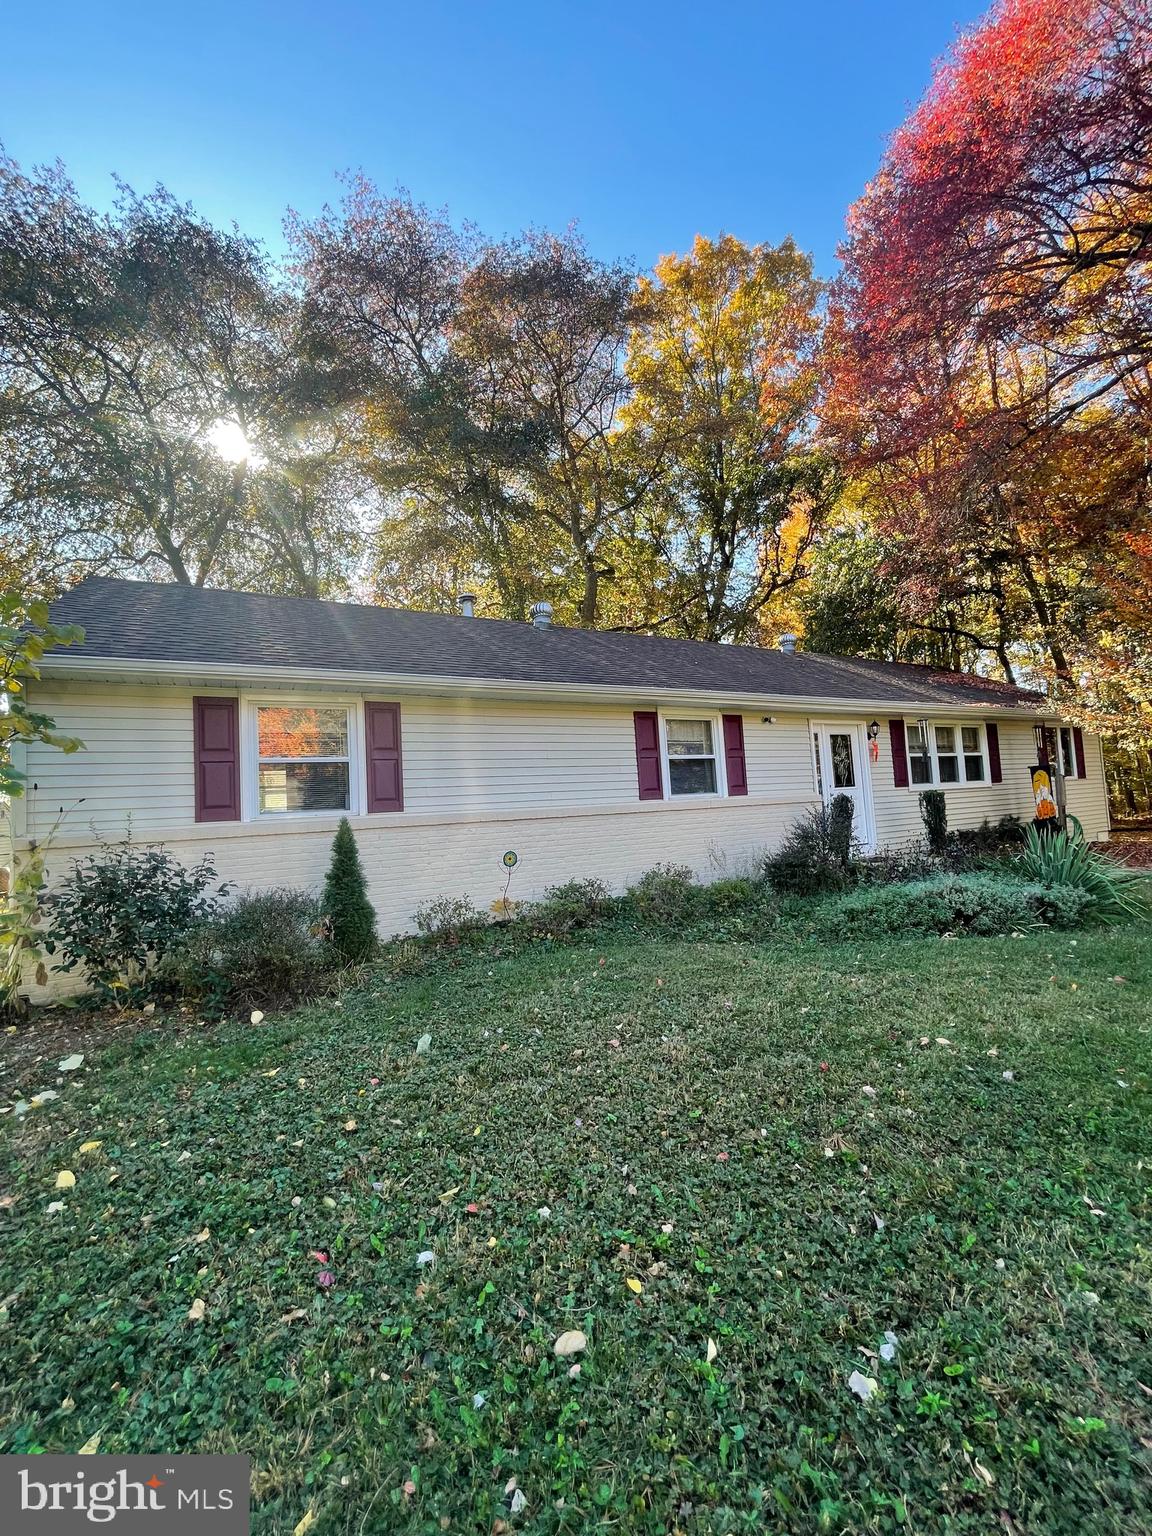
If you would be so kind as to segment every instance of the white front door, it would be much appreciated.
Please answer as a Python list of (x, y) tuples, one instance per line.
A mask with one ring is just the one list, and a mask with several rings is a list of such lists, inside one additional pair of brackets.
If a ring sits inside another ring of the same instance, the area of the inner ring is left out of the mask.
[(874, 851), (875, 841), (869, 769), (867, 759), (865, 726), (858, 722), (820, 722), (813, 725), (813, 746), (817, 787), (826, 807), (839, 793), (848, 796), (853, 803), (855, 836), (866, 853)]

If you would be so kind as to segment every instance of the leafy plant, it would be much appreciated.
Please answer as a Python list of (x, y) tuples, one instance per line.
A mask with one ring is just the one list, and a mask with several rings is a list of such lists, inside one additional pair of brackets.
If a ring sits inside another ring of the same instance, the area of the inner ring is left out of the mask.
[(689, 920), (698, 908), (699, 889), (694, 882), (693, 872), (689, 867), (668, 863), (657, 865), (645, 872), (626, 893), (638, 915), (661, 926), (673, 926)]
[(1092, 905), (1086, 893), (1070, 887), (1048, 887), (1038, 883), (979, 874), (945, 874), (921, 881), (864, 888), (840, 897), (817, 914), (816, 931), (835, 938), (875, 937), (885, 935), (966, 932), (981, 935), (995, 935), (1027, 930), (1041, 923), (1060, 928), (1074, 928), (1084, 921)]
[(605, 883), (596, 879), (568, 881), (564, 884), (546, 889), (541, 901), (522, 904), (516, 915), (530, 930), (561, 937), (595, 926), (615, 913), (619, 904)]
[(322, 904), (312, 892), (289, 888), (243, 892), (196, 927), (178, 954), (169, 959), (158, 979), (183, 996), (197, 1000), (205, 1011), (217, 1015), (233, 1009), (257, 1007), (288, 1007), (326, 991), (340, 956), (328, 939)]
[(85, 633), (77, 626), (57, 626), (50, 622), (48, 604), (29, 600), (14, 592), (0, 592), (0, 698), (6, 699), (6, 707), (0, 710), (0, 795), (15, 796), (23, 795), (24, 774), (15, 768), (11, 756), (12, 744), (39, 741), (71, 754), (80, 749), (82, 741), (56, 732), (52, 718), (27, 708), (26, 682), (40, 678), (38, 663), (47, 648), (82, 642)]
[(800, 895), (826, 893), (842, 890), (851, 882), (854, 851), (852, 835), (852, 803), (848, 796), (837, 795), (831, 808), (822, 805), (811, 808), (788, 829), (777, 851), (766, 860), (765, 872), (773, 887), (781, 892)]
[(938, 789), (929, 789), (920, 793), (919, 798), (920, 815), (926, 831), (929, 850), (934, 854), (941, 855), (946, 851), (948, 836), (948, 822), (946, 798), (944, 792)]
[(951, 833), (949, 839), (961, 852), (974, 856), (996, 855), (1023, 842), (1025, 830), (1020, 818), (1007, 813), (994, 823), (987, 816), (977, 828), (958, 828)]
[(488, 926), (488, 919), (468, 896), (453, 897), (441, 896), (418, 907), (413, 916), (414, 925), (421, 934), (438, 942), (459, 943), (467, 936)]
[(358, 963), (367, 959), (376, 947), (377, 937), (375, 909), (368, 897), (365, 878), (353, 831), (347, 817), (342, 817), (333, 843), (331, 860), (324, 887), (323, 906), (331, 941), (339, 955), (347, 962)]
[(732, 877), (716, 881), (699, 889), (697, 904), (700, 923), (715, 926), (716, 936), (757, 940), (766, 937), (779, 926), (779, 904), (772, 889), (765, 882), (743, 877)]
[(1095, 915), (1106, 921), (1148, 915), (1150, 904), (1148, 877), (1141, 871), (1129, 868), (1088, 843), (1079, 822), (1070, 817), (1070, 829), (1041, 832), (1034, 824), (1026, 829), (1024, 850), (1014, 862), (1022, 874), (1049, 888), (1076, 889), (1086, 894)]
[(218, 877), (210, 853), (189, 867), (161, 845), (137, 845), (128, 837), (117, 844), (101, 844), (101, 851), (76, 862), (60, 887), (45, 900), (52, 921), (43, 946), (48, 953), (65, 956), (54, 968), (67, 974), (81, 967), (98, 995), (119, 1005), (134, 1005), (150, 994), (153, 969), (186, 944), (195, 926), (212, 915), (227, 886), (208, 892)]
[(44, 962), (45, 928), (46, 859), (65, 813), (62, 809), (47, 834), (15, 854), (7, 888), (0, 898), (0, 1014), (21, 1012), (20, 991), (28, 965), (35, 961), (35, 980), (42, 986), (49, 980)]

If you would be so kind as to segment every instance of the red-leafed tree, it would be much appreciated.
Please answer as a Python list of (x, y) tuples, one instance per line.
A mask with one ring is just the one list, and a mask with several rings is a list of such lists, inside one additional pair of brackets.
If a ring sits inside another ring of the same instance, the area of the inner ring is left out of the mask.
[[(878, 176), (852, 212), (830, 327), (828, 423), (872, 491), (881, 530), (899, 541), (911, 602), (936, 602), (964, 572), (992, 569), (1018, 593), (1029, 627), (1018, 642), (1064, 688), (1093, 678), (1093, 634), (1108, 632), (1113, 683), (1121, 652), (1139, 672), (1148, 644), (1116, 637), (1134, 618), (1115, 603), (1115, 573), (1122, 568), (1128, 585), (1149, 580), (1148, 437), (1152, 427), (1152, 7), (1147, 0), (1003, 0), (940, 66), (926, 98), (894, 138)], [(1134, 678), (1125, 707), (1148, 701), (1148, 679)]]

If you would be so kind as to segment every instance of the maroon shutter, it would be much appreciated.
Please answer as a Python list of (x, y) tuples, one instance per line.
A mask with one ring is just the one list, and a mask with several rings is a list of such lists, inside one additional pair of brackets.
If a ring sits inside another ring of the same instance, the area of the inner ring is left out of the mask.
[(737, 714), (724, 714), (722, 718), (727, 789), (729, 795), (747, 795), (748, 789), (742, 716)]
[(996, 722), (986, 722), (985, 728), (988, 752), (990, 780), (993, 784), (1003, 782), (1003, 776), (998, 733), (998, 726)]
[(400, 705), (396, 703), (366, 702), (364, 706), (367, 768), (367, 809), (369, 813), (403, 811), (403, 800)]
[(1081, 728), (1075, 727), (1073, 731), (1073, 746), (1077, 778), (1086, 779), (1086, 762), (1084, 736)]
[(239, 820), (241, 816), (239, 774), (239, 711), (237, 698), (203, 696), (193, 698), (195, 800), (195, 817), (198, 822)]
[(634, 726), (639, 798), (643, 800), (658, 800), (663, 798), (660, 742), (658, 718), (656, 711), (635, 711), (634, 716)]
[(894, 787), (908, 787), (909, 781), (905, 723), (903, 719), (889, 719), (889, 726)]

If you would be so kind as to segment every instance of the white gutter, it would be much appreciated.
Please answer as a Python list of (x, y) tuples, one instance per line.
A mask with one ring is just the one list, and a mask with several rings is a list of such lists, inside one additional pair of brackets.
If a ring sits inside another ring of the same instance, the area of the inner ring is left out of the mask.
[(310, 685), (349, 689), (368, 688), (423, 695), (531, 696), (535, 698), (597, 702), (622, 700), (679, 703), (702, 703), (805, 713), (815, 712), (926, 715), (986, 714), (990, 709), (1001, 717), (1037, 720), (1044, 712), (1038, 707), (1000, 705), (990, 701), (939, 700), (850, 698), (650, 687), (642, 683), (612, 685), (556, 683), (457, 676), (428, 676), (382, 671), (331, 670), (293, 667), (239, 667), (234, 663), (181, 662), (69, 656), (53, 653), (38, 662), (43, 678), (112, 681), (139, 679), (161, 684), (168, 681), (243, 688)]

